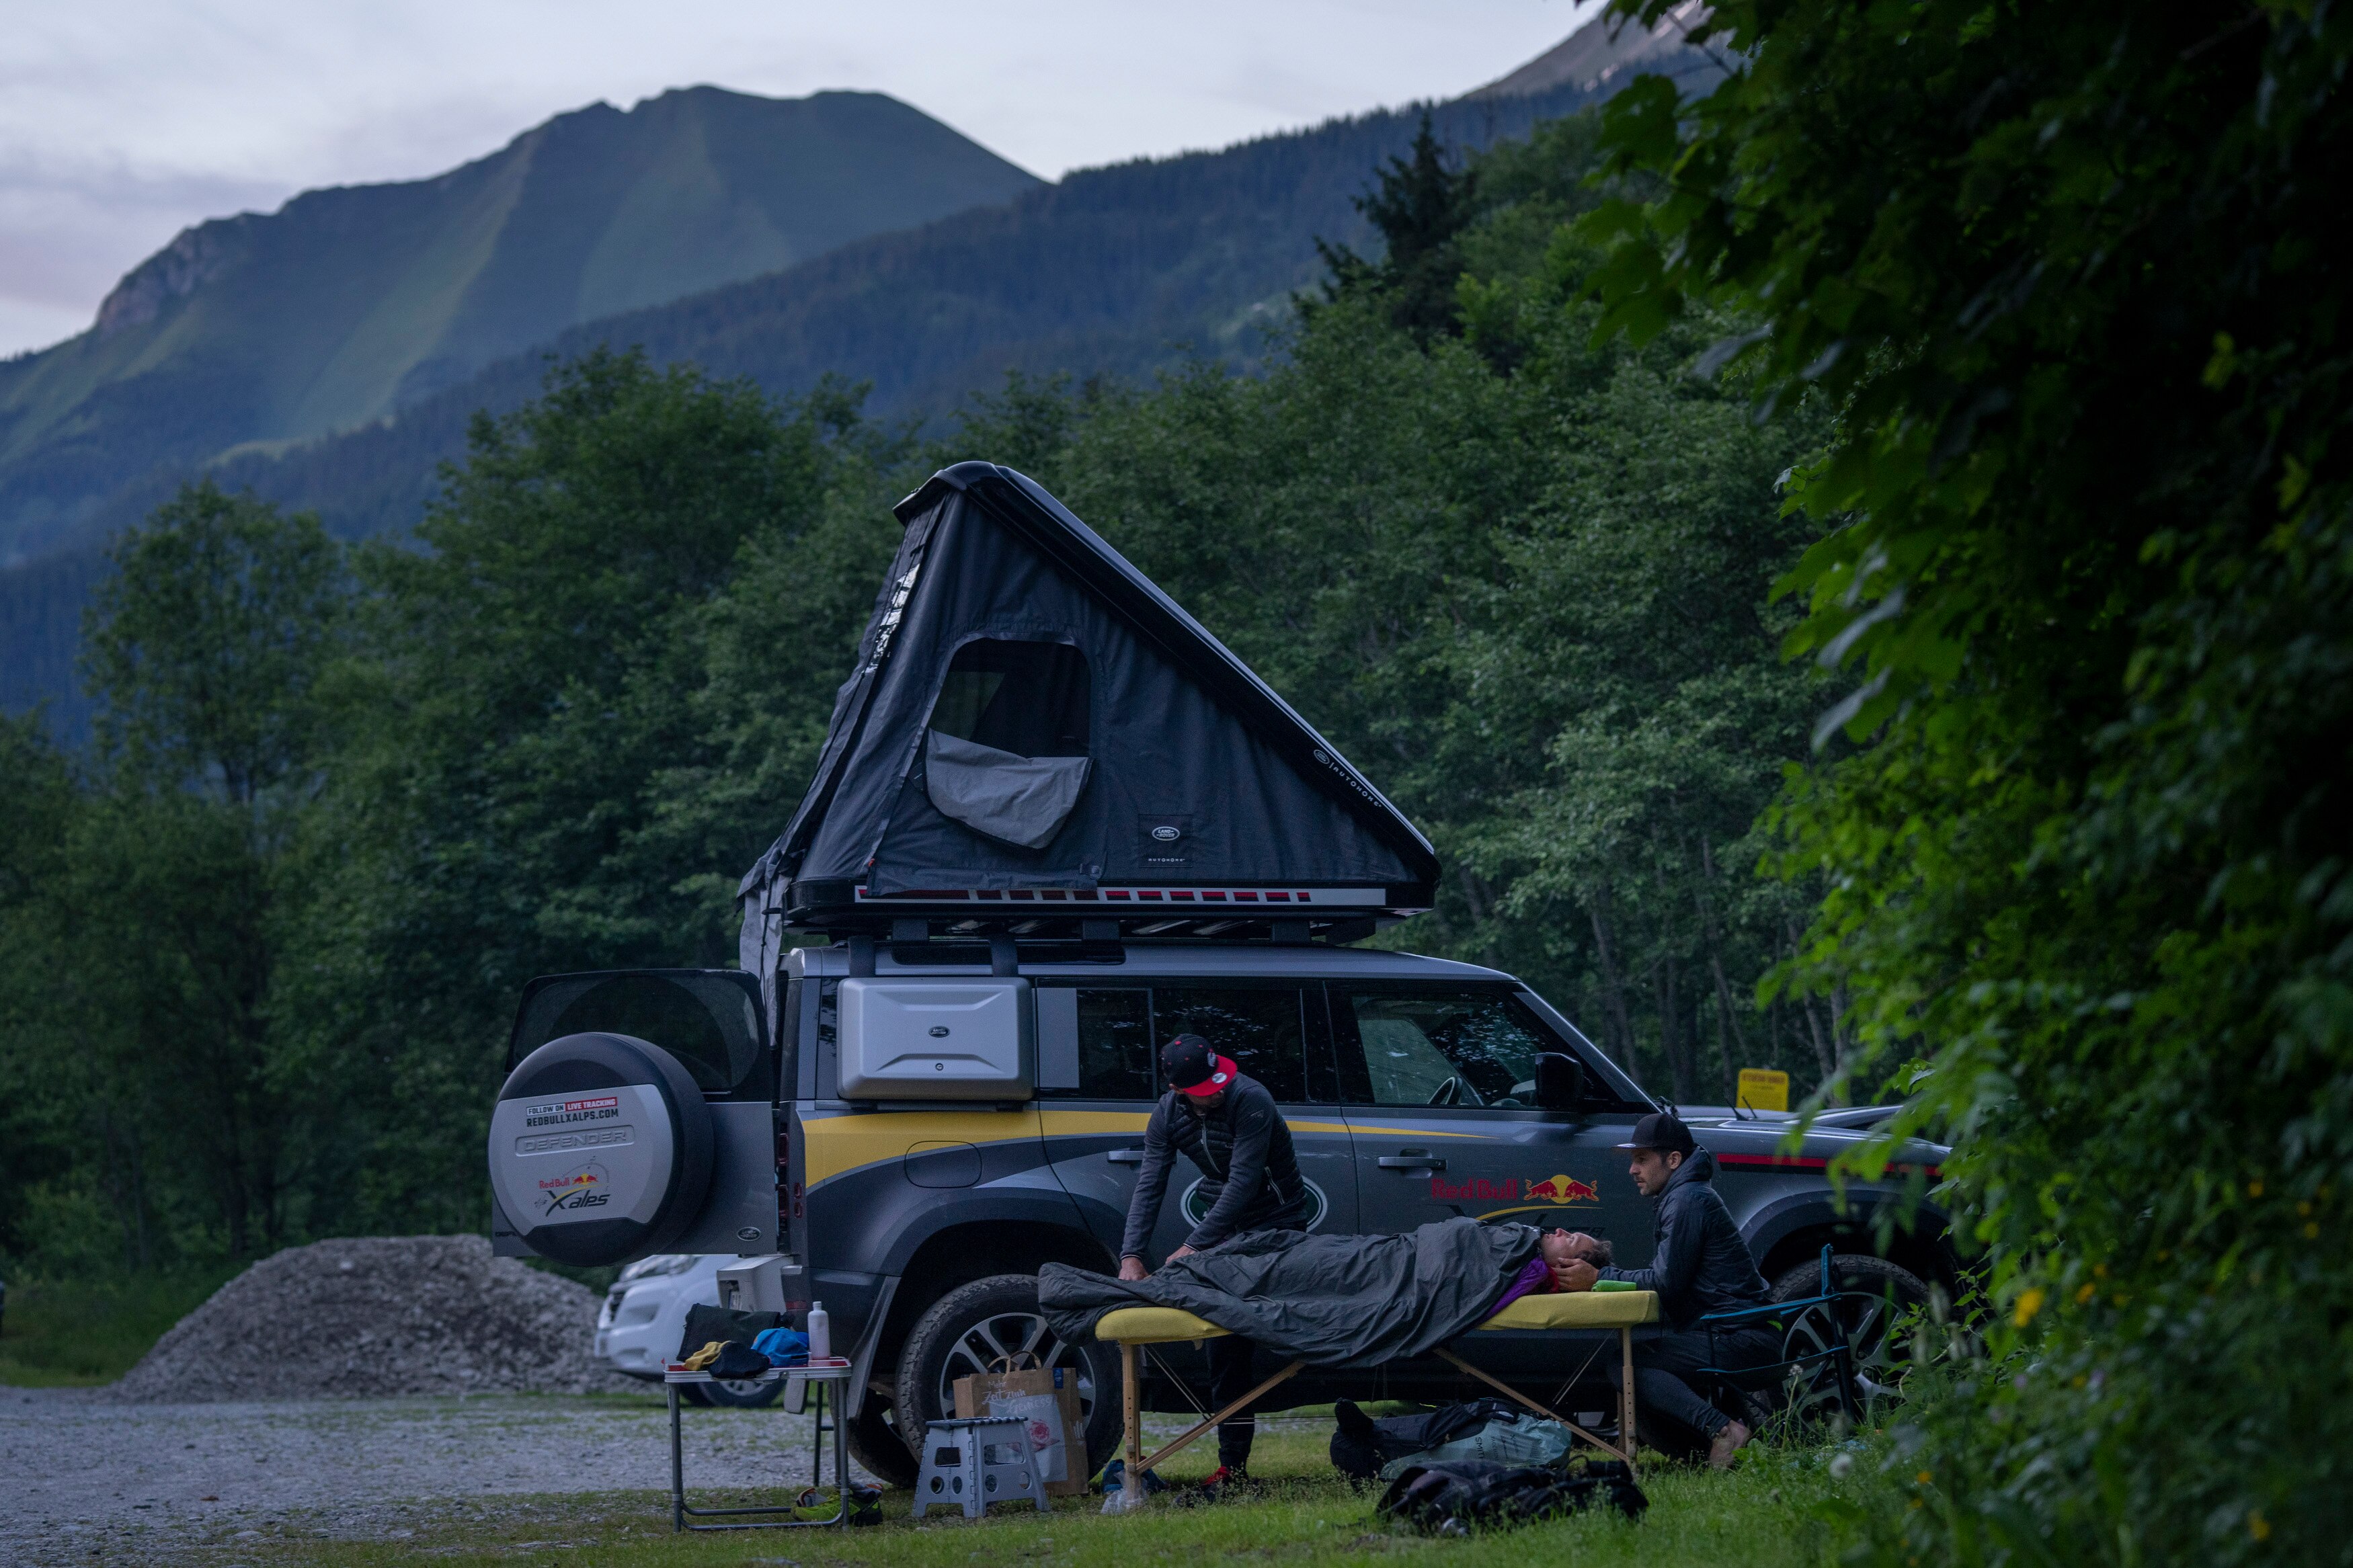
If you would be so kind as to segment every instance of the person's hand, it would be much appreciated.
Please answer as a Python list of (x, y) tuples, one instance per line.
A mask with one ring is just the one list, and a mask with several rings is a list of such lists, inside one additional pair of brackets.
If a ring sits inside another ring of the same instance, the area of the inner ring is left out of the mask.
[(1590, 1263), (1580, 1258), (1573, 1260), (1552, 1270), (1556, 1289), (1564, 1292), (1589, 1291), (1599, 1278), (1598, 1269)]
[(1188, 1244), (1181, 1246), (1169, 1255), (1169, 1262), (1194, 1254), (1196, 1249)]
[(1144, 1262), (1140, 1258), (1131, 1256), (1121, 1258), (1117, 1279), (1126, 1282), (1138, 1282), (1147, 1279), (1148, 1271)]

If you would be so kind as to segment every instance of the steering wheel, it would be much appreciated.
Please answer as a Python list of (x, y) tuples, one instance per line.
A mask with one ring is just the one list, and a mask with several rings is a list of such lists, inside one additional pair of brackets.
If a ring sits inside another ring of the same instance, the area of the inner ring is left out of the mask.
[(1461, 1103), (1461, 1079), (1457, 1076), (1451, 1077), (1437, 1088), (1426, 1103), (1431, 1106), (1455, 1105)]

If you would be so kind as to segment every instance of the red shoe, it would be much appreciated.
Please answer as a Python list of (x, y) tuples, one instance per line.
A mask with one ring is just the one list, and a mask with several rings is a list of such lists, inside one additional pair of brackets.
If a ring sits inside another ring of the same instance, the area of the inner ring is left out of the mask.
[(1220, 1466), (1200, 1483), (1199, 1501), (1208, 1502), (1257, 1495), (1261, 1489), (1242, 1468)]

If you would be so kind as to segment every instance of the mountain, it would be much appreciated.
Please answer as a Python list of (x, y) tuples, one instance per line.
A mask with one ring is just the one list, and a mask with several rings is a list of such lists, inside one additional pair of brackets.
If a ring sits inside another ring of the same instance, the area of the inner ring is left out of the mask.
[(1680, 80), (1703, 79), (1721, 69), (1711, 55), (1684, 44), (1685, 36), (1708, 14), (1703, 0), (1682, 0), (1648, 28), (1605, 16), (1588, 23), (1558, 46), (1468, 96), (1472, 100), (1541, 93), (1566, 87), (1590, 91), (1619, 84), (1637, 74), (1662, 74)]
[(625, 112), (601, 103), (550, 120), (487, 157), (427, 180), (305, 192), (271, 215), (246, 214), (190, 227), (121, 279), (86, 333), (39, 353), (0, 363), (0, 560), (21, 560), (69, 542), (125, 479), (215, 458), (239, 447), (284, 443), (374, 422), (569, 327), (789, 267), (862, 237), (1010, 199), (1041, 182), (917, 110), (882, 94), (837, 91), (782, 101), (701, 87), (664, 93)]
[[(1000, 386), (1007, 370), (1138, 379), (1198, 353), (1247, 369), (1267, 352), (1262, 330), (1287, 320), (1291, 294), (1319, 280), (1318, 237), (1362, 247), (1368, 231), (1352, 205), (1383, 159), (1407, 152), (1424, 106), (1347, 117), (1214, 151), (1074, 172), (1054, 185), (1031, 184), (1008, 202), (855, 240), (780, 270), (662, 304), (569, 326), (361, 426), (332, 435), (114, 469), (127, 476), (85, 510), (73, 547), (0, 575), (0, 712), (47, 700), (58, 734), (83, 734), (90, 710), (69, 683), (79, 607), (100, 568), (100, 542), (141, 519), (200, 467), (225, 485), (318, 512), (343, 538), (406, 530), (420, 516), (440, 461), (460, 455), (471, 414), (512, 408), (536, 393), (549, 358), (607, 344), (747, 377), (780, 396), (806, 391), (828, 373), (871, 384), (871, 415), (922, 417), (949, 412), (969, 393)], [(1603, 63), (1597, 77), (1516, 88), (1541, 60), (1465, 100), (1427, 107), (1440, 138), (1458, 147), (1485, 146), (1608, 96), (1630, 78)], [(1645, 64), (1697, 87), (1719, 68), (1695, 50), (1650, 54)]]

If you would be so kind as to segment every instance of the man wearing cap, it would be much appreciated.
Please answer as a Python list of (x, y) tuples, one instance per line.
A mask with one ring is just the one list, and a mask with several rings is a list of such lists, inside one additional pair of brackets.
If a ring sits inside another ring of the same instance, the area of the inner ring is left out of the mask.
[[(1212, 1247), (1240, 1232), (1275, 1228), (1303, 1229), (1313, 1211), (1290, 1133), (1271, 1093), (1197, 1034), (1181, 1034), (1163, 1047), (1159, 1059), (1170, 1089), (1154, 1108), (1145, 1134), (1145, 1154), (1125, 1223), (1118, 1278), (1134, 1282), (1147, 1277), (1145, 1254), (1166, 1190), (1174, 1156), (1181, 1151), (1199, 1170), (1208, 1211), (1170, 1258)], [(1253, 1344), (1238, 1335), (1208, 1341), (1212, 1401), (1220, 1409), (1250, 1388)], [(1256, 1417), (1247, 1412), (1219, 1426), (1219, 1469), (1206, 1484), (1211, 1489), (1243, 1477), (1254, 1437)]]
[(1595, 1279), (1619, 1279), (1659, 1294), (1666, 1331), (1638, 1339), (1634, 1348), (1635, 1380), (1642, 1407), (1691, 1426), (1709, 1442), (1709, 1463), (1725, 1468), (1752, 1435), (1746, 1425), (1716, 1410), (1684, 1377), (1703, 1368), (1767, 1364), (1779, 1357), (1779, 1335), (1768, 1327), (1755, 1325), (1710, 1333), (1693, 1325), (1704, 1315), (1765, 1304), (1769, 1291), (1724, 1202), (1710, 1184), (1716, 1167), (1713, 1153), (1697, 1146), (1689, 1129), (1672, 1114), (1655, 1113), (1640, 1117), (1629, 1140), (1616, 1147), (1630, 1153), (1630, 1175), (1643, 1196), (1658, 1199), (1652, 1262), (1644, 1268), (1602, 1268), (1572, 1262), (1563, 1286), (1575, 1289)]

